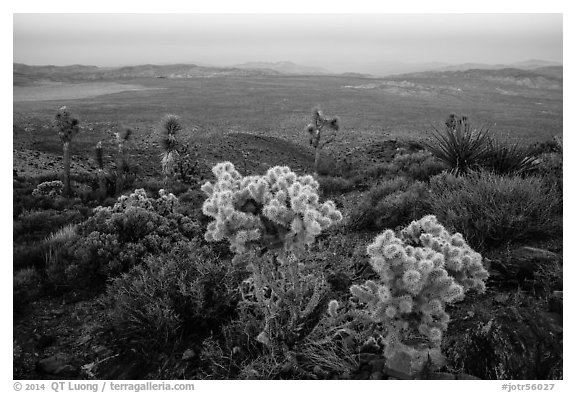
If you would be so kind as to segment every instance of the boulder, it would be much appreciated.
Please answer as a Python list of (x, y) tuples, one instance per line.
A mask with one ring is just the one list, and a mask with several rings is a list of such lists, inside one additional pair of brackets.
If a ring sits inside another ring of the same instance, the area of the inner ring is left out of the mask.
[(516, 380), (531, 379), (549, 380), (562, 378), (563, 350), (562, 346), (563, 334), (561, 317), (556, 314), (540, 311), (528, 306), (507, 306), (493, 312), (487, 312), (477, 316), (464, 331), (449, 335), (443, 346), (443, 351), (447, 356), (450, 364), (453, 368), (483, 379), (512, 379)]

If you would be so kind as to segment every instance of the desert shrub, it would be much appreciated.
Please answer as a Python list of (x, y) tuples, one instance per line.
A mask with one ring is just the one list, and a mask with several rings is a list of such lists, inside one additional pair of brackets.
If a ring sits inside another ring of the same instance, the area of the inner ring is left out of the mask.
[(64, 188), (64, 184), (58, 180), (53, 181), (45, 182), (39, 184), (32, 192), (32, 196), (37, 197), (45, 196), (48, 197), (54, 197), (62, 195), (62, 192)]
[(23, 211), (14, 223), (13, 232), (14, 240), (19, 242), (42, 239), (52, 232), (57, 230), (63, 226), (70, 223), (77, 223), (85, 219), (85, 215), (77, 209), (61, 211), (51, 209), (47, 210)]
[(431, 179), (430, 209), (446, 226), (463, 234), (474, 247), (479, 248), (523, 240), (548, 238), (562, 232), (562, 196), (548, 188), (543, 180), (537, 177), (503, 176), (483, 171), (459, 177), (446, 174), (439, 175)]
[(561, 195), (563, 191), (563, 155), (560, 153), (549, 153), (547, 154), (543, 154), (538, 157), (538, 165), (536, 169), (532, 174), (535, 176), (539, 176), (551, 190), (555, 190)]
[(45, 256), (46, 248), (42, 241), (27, 241), (23, 242), (13, 243), (13, 266), (14, 270), (29, 268), (43, 269), (45, 264)]
[(354, 188), (354, 184), (349, 180), (342, 177), (323, 176), (319, 176), (317, 180), (320, 186), (320, 190), (326, 195), (335, 194), (340, 194), (345, 193), (350, 191)]
[(382, 182), (371, 189), (356, 208), (352, 212), (349, 219), (349, 225), (352, 229), (359, 230), (380, 230), (384, 228), (393, 228), (407, 223), (422, 215), (425, 210), (427, 205), (428, 191), (426, 184), (422, 182), (409, 180), (404, 177), (396, 177)]
[(360, 174), (356, 177), (363, 177), (367, 180), (378, 179), (382, 178), (388, 175), (393, 172), (394, 172), (394, 168), (393, 168), (391, 163), (378, 163), (370, 166)]
[(73, 250), (74, 243), (78, 240), (79, 236), (78, 231), (78, 225), (70, 224), (63, 227), (57, 231), (49, 235), (42, 244), (44, 252), (46, 275), (50, 283), (58, 287), (62, 286), (67, 287), (74, 286), (65, 278), (72, 277), (75, 268)]
[(482, 159), (482, 167), (490, 170), (496, 173), (503, 174), (521, 174), (531, 172), (538, 166), (538, 160), (532, 148), (522, 145), (518, 142), (512, 142), (491, 137), (488, 139), (487, 146)]
[(326, 322), (334, 337), (345, 330), (365, 337), (367, 332), (371, 343), (386, 358), (386, 367), (409, 376), (419, 373), (426, 367), (441, 367), (446, 363), (441, 351), (442, 338), (448, 327), (449, 317), (445, 306), (461, 300), (469, 290), (484, 292), (488, 273), (483, 266), (481, 255), (470, 248), (460, 233), (450, 234), (432, 215), (412, 222), (398, 234), (389, 229), (377, 236), (367, 248), (371, 266), (379, 277), (350, 287), (350, 298), (348, 302), (340, 304), (336, 299), (329, 302)]
[(239, 299), (237, 288), (243, 277), (241, 272), (232, 269), (230, 261), (221, 258), (197, 240), (177, 242), (170, 251), (164, 254), (148, 256), (142, 264), (136, 266), (127, 273), (113, 279), (107, 290), (105, 302), (110, 306), (110, 319), (119, 339), (134, 342), (147, 350), (154, 348), (158, 349), (168, 345), (173, 346), (182, 339), (191, 340), (198, 340), (230, 319), (235, 314), (234, 310)]
[(534, 153), (536, 155), (548, 154), (553, 153), (558, 153), (562, 151), (562, 147), (559, 143), (559, 140), (555, 139), (548, 139), (548, 140), (535, 143), (531, 145), (531, 149)]
[(488, 130), (483, 128), (477, 129), (472, 129), (466, 116), (459, 118), (455, 115), (451, 115), (446, 122), (446, 127), (442, 130), (435, 130), (432, 134), (431, 140), (423, 142), (424, 146), (438, 159), (444, 163), (455, 173), (465, 173), (472, 169), (476, 169), (482, 165), (488, 141)]
[(17, 271), (13, 277), (13, 311), (17, 313), (21, 312), (28, 302), (36, 297), (40, 293), (42, 281), (41, 276), (35, 268), (26, 268)]
[(375, 164), (368, 167), (357, 173), (350, 179), (353, 184), (361, 187), (364, 185), (370, 186), (375, 180), (384, 179), (388, 179), (396, 177), (404, 177), (410, 179), (421, 181), (428, 181), (430, 177), (440, 173), (448, 168), (446, 164), (436, 158), (429, 151), (417, 151), (408, 153), (404, 152), (395, 155), (393, 159), (389, 162)]
[(52, 277), (55, 282), (65, 282), (76, 285), (101, 282), (105, 279), (127, 271), (135, 265), (141, 263), (145, 256), (168, 252), (177, 242), (190, 240), (200, 235), (200, 229), (197, 223), (177, 212), (178, 200), (174, 195), (160, 190), (160, 197), (156, 199), (148, 198), (144, 190), (139, 189), (128, 196), (121, 196), (113, 206), (96, 208), (93, 216), (78, 226), (77, 232), (79, 236), (67, 242), (65, 247), (66, 262), (56, 259), (55, 265), (66, 265), (66, 275)]
[(431, 177), (444, 171), (447, 167), (446, 165), (437, 159), (428, 151), (419, 151), (413, 153), (396, 155), (390, 165), (388, 174), (392, 175), (403, 176), (416, 180), (422, 181), (426, 181)]

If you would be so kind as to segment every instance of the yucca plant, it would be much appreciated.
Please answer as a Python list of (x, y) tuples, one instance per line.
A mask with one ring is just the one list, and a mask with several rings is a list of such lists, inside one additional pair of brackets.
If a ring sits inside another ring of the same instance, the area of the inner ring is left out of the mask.
[(178, 116), (171, 114), (166, 114), (161, 121), (161, 130), (160, 145), (162, 149), (161, 158), (162, 171), (166, 179), (167, 180), (173, 177), (175, 173), (175, 167), (179, 157), (178, 144), (176, 137), (177, 133), (183, 130), (180, 118)]
[[(318, 170), (320, 158), (321, 150), (324, 147), (335, 139), (336, 133), (339, 129), (339, 119), (336, 117), (329, 118), (324, 115), (319, 108), (315, 108), (312, 114), (313, 122), (306, 127), (307, 133), (308, 131), (310, 145), (314, 146), (315, 152), (314, 171), (317, 176), (318, 174)], [(322, 133), (332, 131), (326, 138), (322, 141)]]
[(71, 193), (70, 180), (70, 162), (71, 158), (70, 153), (70, 146), (73, 139), (80, 130), (79, 121), (77, 118), (72, 117), (66, 106), (62, 106), (58, 110), (55, 116), (54, 123), (55, 127), (63, 145), (63, 170), (64, 196), (69, 197)]
[(423, 142), (424, 146), (438, 159), (448, 165), (453, 173), (460, 174), (481, 166), (487, 149), (489, 128), (471, 129), (468, 118), (464, 116), (460, 118), (452, 113), (446, 122), (446, 127), (442, 132), (434, 128), (431, 140)]
[(485, 152), (482, 166), (499, 174), (521, 174), (529, 172), (535, 169), (538, 165), (538, 159), (533, 149), (527, 146), (523, 146), (518, 142), (510, 142), (490, 137), (488, 139), (486, 152)]

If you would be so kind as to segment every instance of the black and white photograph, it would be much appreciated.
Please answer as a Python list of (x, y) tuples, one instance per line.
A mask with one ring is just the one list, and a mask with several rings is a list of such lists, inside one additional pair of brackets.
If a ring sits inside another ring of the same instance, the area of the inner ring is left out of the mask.
[[(90, 391), (93, 381), (111, 381), (105, 390), (157, 391), (151, 382), (173, 384), (172, 390), (200, 391), (201, 381), (259, 380), (372, 381), (374, 388), (386, 389), (388, 381), (443, 380), (446, 387), (472, 380), (500, 381), (495, 390), (552, 390), (563, 378), (563, 13), (525, 13), (519, 8), (517, 13), (293, 13), (13, 13), (12, 256), (12, 377), (15, 390)], [(120, 381), (143, 382), (128, 386)]]

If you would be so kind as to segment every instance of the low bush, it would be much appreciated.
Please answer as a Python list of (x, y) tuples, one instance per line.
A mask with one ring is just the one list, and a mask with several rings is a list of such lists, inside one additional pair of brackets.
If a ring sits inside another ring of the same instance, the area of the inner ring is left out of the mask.
[(386, 228), (393, 228), (410, 222), (423, 214), (427, 207), (428, 190), (425, 183), (418, 181), (413, 181), (403, 177), (397, 177), (384, 181), (371, 189), (357, 207), (353, 210), (349, 219), (349, 227), (356, 230), (380, 230)]
[(538, 160), (531, 147), (523, 146), (518, 142), (512, 142), (504, 140), (500, 140), (493, 137), (488, 138), (487, 147), (482, 160), (482, 167), (490, 170), (496, 173), (503, 174), (521, 174), (533, 172), (538, 167)]
[(417, 151), (415, 152), (403, 152), (395, 155), (393, 159), (389, 162), (372, 165), (358, 173), (350, 179), (353, 184), (358, 185), (370, 185), (376, 180), (397, 177), (404, 177), (410, 179), (421, 181), (428, 181), (430, 177), (440, 173), (448, 168), (448, 166), (436, 158), (428, 151)]
[[(63, 275), (55, 274), (51, 276), (52, 281), (61, 285), (82, 285), (100, 283), (106, 279), (127, 271), (132, 267), (142, 262), (145, 256), (166, 253), (179, 241), (188, 241), (201, 235), (200, 228), (196, 222), (177, 212), (178, 200), (173, 194), (167, 194), (162, 190), (158, 199), (148, 198), (144, 190), (140, 189), (128, 196), (121, 196), (112, 207), (97, 207), (93, 216), (79, 225), (76, 231), (77, 237), (72, 236), (66, 239), (62, 245), (60, 241), (55, 242), (56, 246), (50, 246), (58, 250), (50, 264), (56, 266), (65, 266)], [(59, 268), (54, 271), (63, 271)]]
[(561, 195), (563, 191), (563, 155), (560, 153), (549, 153), (538, 156), (538, 165), (536, 169), (533, 173), (534, 176), (539, 176), (550, 189), (555, 190)]
[(194, 240), (175, 243), (172, 250), (166, 253), (147, 257), (144, 263), (136, 266), (130, 271), (112, 280), (105, 297), (105, 302), (110, 308), (110, 319), (119, 339), (131, 341), (148, 350), (152, 348), (159, 349), (168, 345), (173, 346), (182, 340), (199, 340), (212, 330), (218, 330), (219, 326), (228, 321), (235, 315), (235, 307), (239, 299), (237, 288), (243, 277), (242, 272), (233, 270), (230, 260), (225, 260), (216, 255), (206, 246), (201, 246), (199, 241)]
[(540, 177), (503, 176), (483, 171), (459, 177), (447, 174), (439, 175), (431, 179), (430, 211), (434, 214), (448, 227), (463, 234), (474, 248), (479, 248), (524, 240), (549, 238), (562, 232), (562, 196), (555, 191), (549, 189)]
[(42, 280), (40, 275), (35, 268), (25, 268), (16, 272), (13, 277), (13, 309), (14, 313), (19, 313), (23, 310), (27, 303), (36, 297), (40, 293)]
[(13, 232), (14, 240), (19, 242), (43, 239), (45, 237), (67, 224), (80, 222), (86, 218), (82, 212), (76, 209), (59, 211), (50, 209), (48, 210), (25, 211), (14, 221)]
[(64, 188), (64, 184), (59, 179), (54, 181), (44, 182), (39, 184), (32, 192), (32, 196), (37, 197), (45, 196), (48, 197), (54, 197), (62, 195), (62, 192)]
[(348, 192), (354, 189), (354, 183), (351, 181), (342, 177), (324, 176), (318, 176), (317, 180), (320, 186), (322, 193), (326, 195), (336, 194), (340, 194)]
[(391, 163), (389, 174), (393, 175), (402, 176), (421, 181), (428, 181), (430, 177), (440, 173), (448, 168), (446, 165), (437, 159), (428, 151), (419, 151), (413, 153), (396, 155)]

